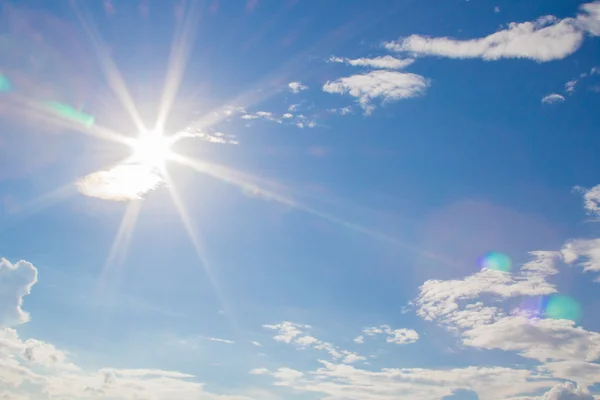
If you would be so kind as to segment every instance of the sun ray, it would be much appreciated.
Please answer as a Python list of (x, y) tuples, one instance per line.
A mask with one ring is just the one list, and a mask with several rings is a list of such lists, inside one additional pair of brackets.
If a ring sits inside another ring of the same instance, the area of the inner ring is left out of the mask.
[(196, 28), (199, 20), (199, 14), (197, 2), (192, 2), (184, 14), (183, 22), (178, 24), (172, 42), (168, 68), (165, 81), (165, 85), (154, 131), (162, 132), (175, 98), (180, 86), (182, 77), (185, 70), (190, 52), (194, 42)]
[(191, 168), (198, 172), (214, 177), (224, 182), (232, 184), (247, 192), (250, 192), (253, 196), (260, 197), (267, 200), (272, 200), (294, 208), (330, 222), (354, 231), (397, 246), (443, 264), (455, 267), (458, 266), (453, 261), (434, 253), (422, 249), (414, 245), (400, 239), (362, 226), (348, 221), (328, 213), (322, 212), (311, 207), (305, 205), (291, 198), (260, 187), (253, 182), (243, 178), (244, 174), (234, 170), (218, 165), (206, 162), (202, 162), (177, 154), (172, 157), (173, 160)]
[(170, 175), (166, 169), (163, 169), (162, 173), (168, 190), (174, 205), (178, 213), (199, 260), (203, 267), (211, 285), (216, 295), (227, 318), (236, 331), (239, 332), (235, 316), (227, 300), (224, 295), (216, 277), (207, 258), (201, 238), (194, 227), (189, 216), (187, 209)]
[(23, 98), (14, 97), (11, 104), (4, 103), (3, 105), (10, 111), (11, 115), (18, 115), (26, 117), (27, 121), (37, 121), (44, 124), (51, 125), (58, 128), (62, 128), (70, 130), (102, 140), (122, 144), (127, 144), (127, 137), (95, 123), (91, 125), (85, 125), (75, 120), (62, 115), (38, 102)]
[(127, 112), (134, 123), (138, 132), (144, 132), (146, 129), (135, 104), (131, 97), (124, 81), (115, 63), (106, 50), (99, 33), (90, 18), (85, 15), (83, 11), (79, 8), (77, 1), (70, 1), (71, 5), (91, 41), (105, 76), (108, 82), (109, 86), (117, 97)]
[(119, 284), (120, 278), (121, 267), (125, 260), (139, 213), (141, 209), (142, 201), (130, 201), (127, 205), (117, 232), (102, 270), (98, 285), (101, 294), (105, 294), (110, 278), (115, 286)]

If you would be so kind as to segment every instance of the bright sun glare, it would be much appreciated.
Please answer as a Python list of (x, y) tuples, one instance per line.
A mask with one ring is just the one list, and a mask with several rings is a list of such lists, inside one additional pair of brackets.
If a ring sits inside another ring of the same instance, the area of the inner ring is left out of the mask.
[(174, 143), (170, 138), (166, 137), (161, 133), (148, 132), (141, 134), (139, 138), (131, 143), (133, 150), (132, 161), (141, 165), (162, 169), (167, 161), (172, 155), (171, 145)]

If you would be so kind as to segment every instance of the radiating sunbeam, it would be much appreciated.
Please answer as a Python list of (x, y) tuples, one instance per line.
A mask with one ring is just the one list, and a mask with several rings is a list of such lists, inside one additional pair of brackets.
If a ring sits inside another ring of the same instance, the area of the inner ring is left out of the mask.
[(196, 253), (202, 265), (225, 314), (232, 326), (239, 331), (235, 317), (229, 304), (224, 295), (208, 261), (206, 255), (201, 239), (193, 226), (186, 207), (178, 192), (170, 175), (166, 169), (163, 169), (162, 174), (173, 202)]
[[(24, 219), (39, 212), (47, 209), (62, 201), (64, 201), (77, 193), (77, 189), (74, 183), (70, 182), (38, 197), (16, 208), (12, 215), (15, 219), (15, 221)], [(0, 230), (4, 230), (10, 228), (13, 223), (9, 222), (3, 224), (0, 228)]]
[(77, 1), (71, 0), (71, 5), (91, 41), (109, 85), (131, 118), (135, 125), (138, 132), (144, 132), (146, 129), (137, 109), (131, 97), (123, 79), (116, 65), (106, 50), (99, 33), (90, 18), (85, 16), (83, 11), (79, 7)]
[(431, 252), (423, 250), (413, 245), (394, 237), (355, 224), (333, 215), (319, 211), (311, 207), (302, 204), (293, 199), (262, 188), (240, 177), (242, 174), (237, 171), (218, 165), (206, 162), (197, 161), (181, 155), (175, 154), (172, 158), (173, 160), (191, 168), (198, 172), (203, 173), (236, 186), (252, 195), (284, 204), (305, 212), (335, 224), (386, 242), (396, 245), (425, 257), (444, 264), (456, 267), (454, 262)]
[[(59, 128), (63, 128), (100, 139), (106, 141), (127, 145), (128, 142), (126, 137), (109, 129), (96, 124), (95, 122), (91, 125), (82, 122), (77, 118), (61, 113), (60, 110), (77, 111), (68, 106), (61, 105), (65, 107), (48, 107), (47, 104), (37, 102), (17, 96), (12, 99), (11, 103), (5, 105), (12, 115), (23, 115), (29, 121), (37, 121)], [(53, 106), (60, 103), (50, 102)]]
[(121, 267), (126, 257), (142, 203), (141, 201), (130, 201), (127, 206), (124, 213), (118, 230), (110, 249), (105, 263), (102, 269), (98, 285), (100, 290), (101, 294), (105, 294), (106, 288), (110, 277), (116, 286), (119, 284), (120, 278)]
[(171, 109), (172, 105), (180, 86), (182, 77), (185, 70), (190, 52), (194, 42), (196, 29), (200, 17), (199, 7), (197, 2), (191, 2), (184, 16), (183, 22), (178, 23), (172, 42), (168, 68), (165, 81), (165, 85), (161, 101), (156, 124), (154, 130), (157, 132), (162, 132)]

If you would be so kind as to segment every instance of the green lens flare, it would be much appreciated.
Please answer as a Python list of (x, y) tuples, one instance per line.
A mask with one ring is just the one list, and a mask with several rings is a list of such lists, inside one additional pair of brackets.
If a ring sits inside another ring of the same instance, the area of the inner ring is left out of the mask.
[(490, 252), (483, 257), (480, 261), (482, 268), (505, 272), (510, 272), (512, 266), (512, 262), (510, 258), (506, 255), (502, 253), (496, 252)]
[(557, 319), (565, 319), (577, 322), (581, 319), (582, 315), (581, 307), (577, 301), (570, 297), (565, 295), (551, 295), (547, 302), (544, 314), (546, 318)]
[(47, 107), (56, 113), (65, 118), (82, 124), (88, 127), (92, 126), (94, 124), (95, 120), (93, 116), (84, 113), (68, 105), (57, 102), (52, 101), (48, 101), (44, 103)]
[(12, 89), (12, 85), (9, 79), (4, 75), (0, 73), (0, 92), (7, 92), (11, 90)]

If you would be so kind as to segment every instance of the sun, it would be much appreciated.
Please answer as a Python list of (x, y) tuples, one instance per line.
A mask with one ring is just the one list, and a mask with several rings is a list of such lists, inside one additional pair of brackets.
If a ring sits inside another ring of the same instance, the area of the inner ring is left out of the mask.
[(131, 162), (153, 168), (163, 169), (166, 163), (174, 154), (171, 148), (173, 141), (172, 139), (159, 132), (144, 132), (136, 139), (129, 143), (133, 150)]

